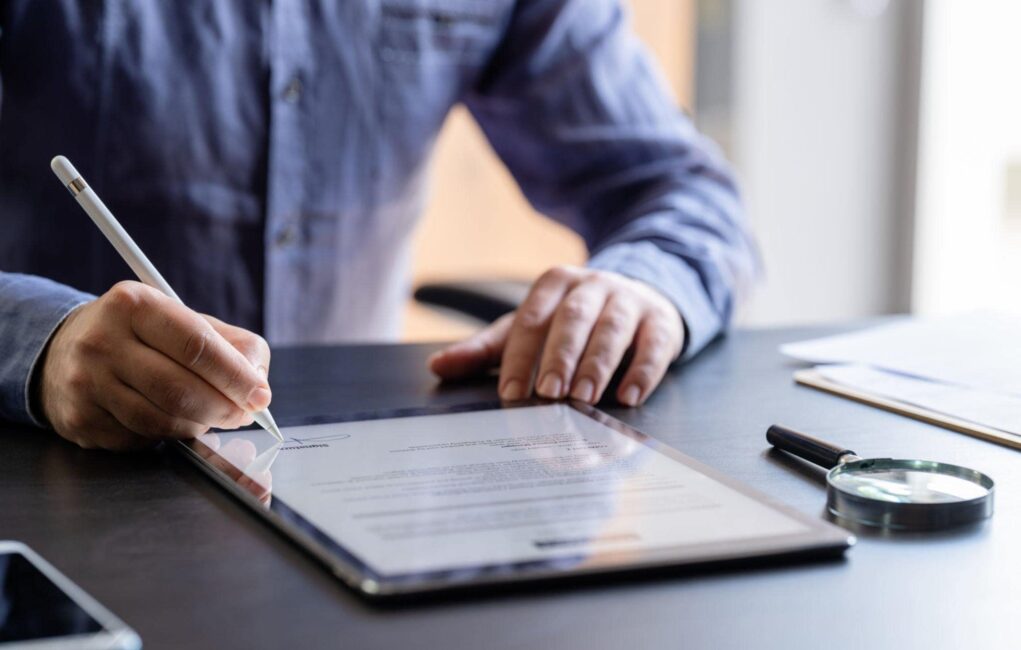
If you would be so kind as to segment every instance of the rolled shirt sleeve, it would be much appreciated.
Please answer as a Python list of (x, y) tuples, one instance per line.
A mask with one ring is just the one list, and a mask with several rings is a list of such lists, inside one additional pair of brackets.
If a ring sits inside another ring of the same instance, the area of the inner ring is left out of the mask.
[(690, 358), (730, 324), (736, 303), (749, 290), (760, 268), (731, 171), (714, 144), (697, 132), (690, 120), (677, 108), (647, 51), (631, 32), (619, 0), (538, 0), (518, 5), (501, 46), (485, 74), (464, 101), (532, 204), (539, 210), (580, 233), (590, 250), (589, 267), (613, 271), (652, 285), (671, 300), (681, 313), (688, 334), (683, 358)]
[(35, 276), (0, 272), (0, 419), (44, 426), (39, 413), (33, 413), (30, 394), (32, 377), (45, 346), (58, 327), (75, 308), (91, 300), (93, 296), (43, 278)]

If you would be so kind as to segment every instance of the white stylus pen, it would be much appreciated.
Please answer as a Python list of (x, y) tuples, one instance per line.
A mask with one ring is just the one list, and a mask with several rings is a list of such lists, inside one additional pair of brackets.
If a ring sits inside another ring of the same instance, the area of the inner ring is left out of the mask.
[[(183, 304), (178, 296), (113, 215), (98, 196), (86, 183), (67, 158), (59, 155), (52, 159), (51, 168), (60, 180), (141, 281)], [(281, 442), (285, 441), (268, 409), (251, 414), (255, 421)]]

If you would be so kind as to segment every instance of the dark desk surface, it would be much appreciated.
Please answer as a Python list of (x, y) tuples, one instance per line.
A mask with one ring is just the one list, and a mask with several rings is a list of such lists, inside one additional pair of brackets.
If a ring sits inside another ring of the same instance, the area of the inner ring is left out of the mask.
[[(639, 410), (606, 409), (684, 452), (807, 513), (823, 517), (823, 475), (768, 451), (763, 431), (777, 421), (844, 443), (862, 454), (936, 458), (981, 469), (998, 480), (996, 515), (978, 530), (929, 536), (862, 537), (844, 561), (562, 589), (555, 588), (397, 609), (376, 609), (354, 596), (315, 563), (234, 502), (194, 468), (170, 454), (123, 455), (82, 451), (43, 432), (7, 429), (0, 436), (0, 537), (26, 541), (135, 628), (148, 648), (522, 648), (906, 648), (1021, 647), (1021, 453), (794, 385), (791, 366), (775, 352), (779, 343), (823, 333), (820, 329), (738, 332), (671, 376), (649, 403)], [(469, 402), (492, 397), (492, 384), (439, 389), (425, 369), (426, 346), (383, 346), (277, 351), (273, 363), (274, 415), (283, 423), (301, 413), (332, 414), (378, 408)]]

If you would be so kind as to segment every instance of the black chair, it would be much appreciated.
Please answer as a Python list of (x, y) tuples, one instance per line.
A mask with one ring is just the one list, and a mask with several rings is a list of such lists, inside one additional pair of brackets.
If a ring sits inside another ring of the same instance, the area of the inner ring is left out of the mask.
[(517, 308), (526, 296), (530, 285), (526, 281), (503, 281), (449, 282), (421, 284), (413, 293), (416, 301), (425, 305), (442, 310), (451, 311), (460, 316), (466, 316), (484, 323), (491, 323), (503, 315)]

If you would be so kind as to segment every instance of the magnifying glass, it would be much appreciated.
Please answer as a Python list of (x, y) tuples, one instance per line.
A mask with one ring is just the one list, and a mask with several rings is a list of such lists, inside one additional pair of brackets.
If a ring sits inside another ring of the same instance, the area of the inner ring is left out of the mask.
[(774, 447), (827, 469), (827, 508), (834, 516), (860, 524), (899, 530), (932, 530), (975, 523), (991, 516), (993, 511), (994, 481), (981, 472), (955, 465), (925, 460), (863, 459), (851, 450), (775, 424), (768, 429), (766, 438)]

